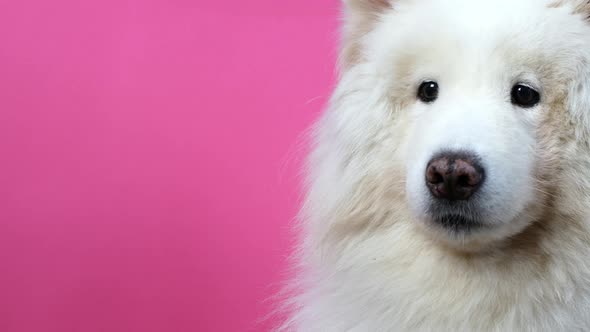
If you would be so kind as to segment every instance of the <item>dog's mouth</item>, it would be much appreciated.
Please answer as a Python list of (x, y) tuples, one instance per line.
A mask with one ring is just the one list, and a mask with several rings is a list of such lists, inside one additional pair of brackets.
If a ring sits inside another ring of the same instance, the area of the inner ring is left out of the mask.
[(432, 222), (440, 227), (444, 228), (451, 232), (456, 233), (468, 233), (480, 230), (490, 226), (487, 225), (479, 219), (473, 217), (456, 214), (446, 214), (442, 215), (432, 216)]

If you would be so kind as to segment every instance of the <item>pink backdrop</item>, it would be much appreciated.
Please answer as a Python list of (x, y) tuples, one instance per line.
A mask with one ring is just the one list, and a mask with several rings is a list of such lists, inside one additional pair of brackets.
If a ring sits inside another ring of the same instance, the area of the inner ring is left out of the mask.
[(220, 1), (192, 0), (17, 0), (0, 2), (0, 332), (36, 332), (265, 331), (269, 324), (256, 325), (256, 320), (268, 311), (270, 305), (261, 302), (276, 289), (290, 244), (289, 222), (295, 214), (299, 201), (297, 172), (300, 160), (296, 140), (323, 107), (331, 88), (335, 53), (338, 0), (242, 0)]

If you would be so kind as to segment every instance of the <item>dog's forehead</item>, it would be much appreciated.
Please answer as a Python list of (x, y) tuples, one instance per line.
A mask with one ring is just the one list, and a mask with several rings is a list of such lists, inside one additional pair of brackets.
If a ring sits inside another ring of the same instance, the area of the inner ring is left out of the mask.
[(546, 66), (542, 59), (549, 59), (552, 65), (570, 66), (573, 59), (590, 58), (587, 50), (590, 45), (590, 25), (581, 14), (573, 12), (574, 7), (567, 0), (555, 5), (555, 1), (535, 0), (496, 0), (492, 1), (474, 0), (425, 0), (423, 1), (400, 1), (394, 10), (382, 16), (378, 26), (368, 40), (369, 53), (373, 53), (378, 61), (390, 61), (391, 56), (406, 54), (418, 58), (427, 58), (429, 62), (449, 63), (457, 63), (455, 56), (464, 56), (464, 61), (485, 61), (499, 59), (505, 63), (525, 61), (532, 65)]

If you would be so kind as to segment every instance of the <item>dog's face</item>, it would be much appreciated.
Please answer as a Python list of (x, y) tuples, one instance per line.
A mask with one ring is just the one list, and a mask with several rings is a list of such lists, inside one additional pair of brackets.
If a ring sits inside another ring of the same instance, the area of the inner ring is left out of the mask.
[[(349, 129), (354, 130), (359, 148), (367, 152), (366, 174), (373, 168), (387, 168), (388, 160), (404, 171), (380, 174), (382, 183), (404, 184), (406, 205), (416, 222), (430, 235), (449, 244), (464, 247), (489, 243), (512, 236), (543, 216), (550, 203), (569, 144), (586, 136), (586, 101), (576, 94), (586, 95), (590, 44), (590, 25), (586, 20), (586, 1), (506, 0), (405, 0), (393, 1), (350, 0), (349, 39), (345, 49), (346, 67), (343, 81), (347, 91), (365, 91), (367, 103), (382, 106), (355, 111), (365, 113), (341, 117), (341, 121), (356, 121)], [(382, 137), (376, 145), (374, 137)], [(387, 179), (385, 174), (396, 174)]]

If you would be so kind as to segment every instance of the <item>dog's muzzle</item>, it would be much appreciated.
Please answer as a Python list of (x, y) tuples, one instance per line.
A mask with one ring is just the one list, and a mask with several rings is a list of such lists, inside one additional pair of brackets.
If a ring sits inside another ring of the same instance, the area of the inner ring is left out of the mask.
[(476, 154), (464, 151), (445, 151), (435, 155), (427, 164), (425, 172), (425, 183), (431, 195), (429, 213), (432, 217), (432, 221), (447, 229), (458, 231), (471, 230), (485, 226), (480, 220), (477, 205), (477, 193), (486, 180), (485, 170)]

